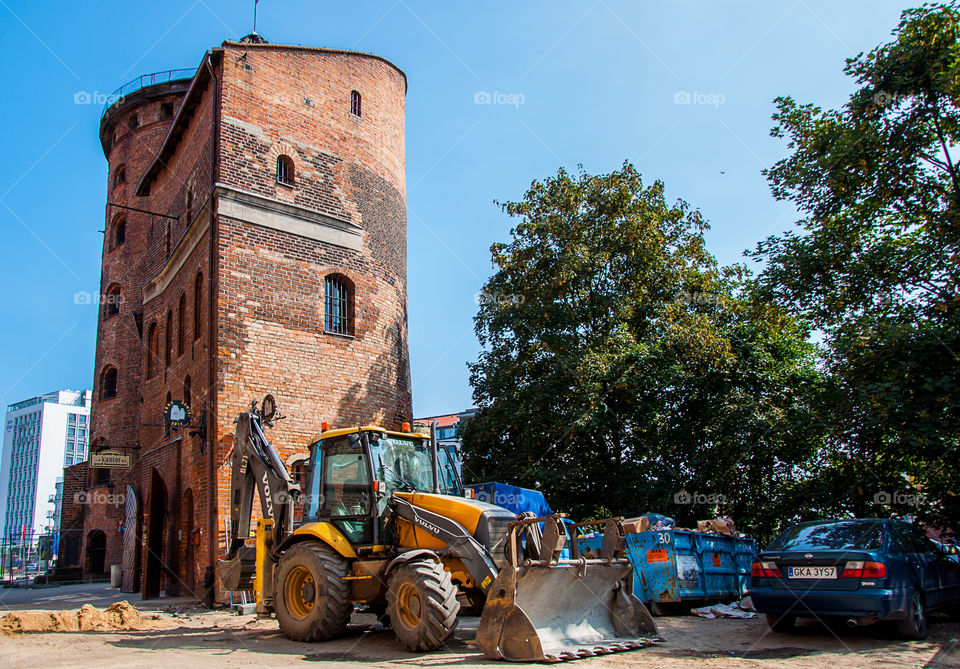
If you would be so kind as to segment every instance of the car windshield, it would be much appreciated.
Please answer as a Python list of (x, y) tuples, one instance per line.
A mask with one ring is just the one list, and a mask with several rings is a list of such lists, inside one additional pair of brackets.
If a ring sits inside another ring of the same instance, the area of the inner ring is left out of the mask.
[(829, 522), (795, 526), (785, 531), (769, 546), (768, 550), (877, 550), (881, 548), (882, 540), (882, 526), (875, 522), (842, 521), (840, 522)]
[(412, 489), (424, 492), (433, 492), (433, 470), (430, 445), (427, 440), (387, 437), (379, 440), (372, 448), (375, 466), (378, 471), (378, 478), (383, 481), (386, 488), (387, 498), (394, 490), (408, 490)]

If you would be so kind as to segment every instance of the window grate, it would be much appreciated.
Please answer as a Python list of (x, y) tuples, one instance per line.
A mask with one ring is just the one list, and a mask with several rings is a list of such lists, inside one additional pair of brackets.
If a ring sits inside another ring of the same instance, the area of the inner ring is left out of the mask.
[(362, 117), (362, 100), (361, 95), (358, 91), (354, 90), (351, 93), (351, 113), (358, 117)]
[(287, 185), (293, 185), (293, 169), (292, 160), (286, 156), (279, 156), (277, 160), (277, 171), (276, 178), (277, 182)]
[(352, 326), (351, 317), (352, 296), (349, 288), (342, 279), (335, 276), (327, 276), (325, 282), (325, 322), (324, 326), (325, 332), (343, 335), (351, 335)]

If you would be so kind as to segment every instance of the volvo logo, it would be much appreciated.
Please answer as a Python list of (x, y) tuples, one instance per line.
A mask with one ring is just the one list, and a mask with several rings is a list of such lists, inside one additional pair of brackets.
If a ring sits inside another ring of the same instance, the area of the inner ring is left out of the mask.
[(441, 532), (439, 527), (424, 520), (417, 515), (415, 518), (416, 523), (430, 532), (435, 536), (440, 534)]
[(266, 501), (268, 518), (274, 518), (274, 514), (273, 501), (271, 497), (270, 483), (269, 482), (268, 474), (264, 472), (262, 479), (264, 487), (264, 498)]

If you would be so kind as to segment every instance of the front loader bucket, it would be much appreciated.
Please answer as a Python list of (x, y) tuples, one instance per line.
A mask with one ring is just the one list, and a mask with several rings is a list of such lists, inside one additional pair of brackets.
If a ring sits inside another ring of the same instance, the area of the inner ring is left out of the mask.
[(633, 566), (623, 559), (581, 560), (529, 561), (518, 567), (505, 566), (490, 589), (476, 637), (479, 648), (488, 658), (530, 662), (534, 661), (555, 662), (646, 647), (661, 639), (652, 617), (640, 600), (632, 594)]

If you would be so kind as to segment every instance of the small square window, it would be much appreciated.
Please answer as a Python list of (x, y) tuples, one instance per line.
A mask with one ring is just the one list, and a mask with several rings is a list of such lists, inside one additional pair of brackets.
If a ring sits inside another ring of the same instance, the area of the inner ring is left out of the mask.
[(160, 118), (163, 119), (171, 118), (173, 116), (174, 108), (173, 103), (169, 102), (161, 103), (160, 110)]

